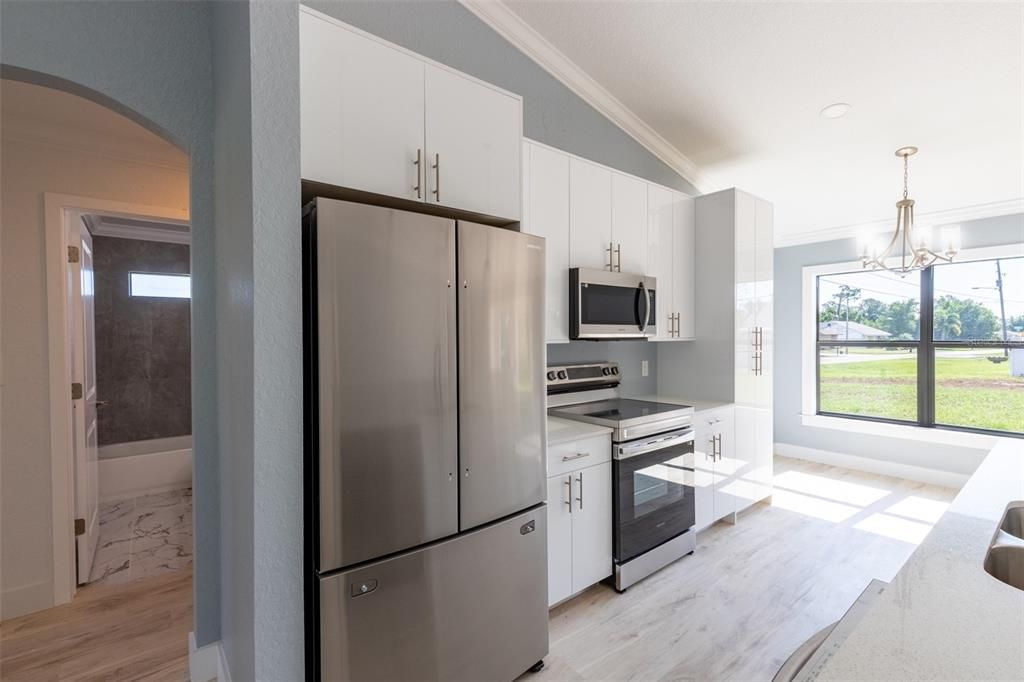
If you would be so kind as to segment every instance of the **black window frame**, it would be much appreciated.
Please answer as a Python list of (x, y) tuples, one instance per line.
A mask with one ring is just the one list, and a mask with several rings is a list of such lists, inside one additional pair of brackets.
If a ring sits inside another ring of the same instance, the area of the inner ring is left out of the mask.
[[(935, 419), (935, 348), (976, 348), (1011, 349), (1024, 348), (1024, 342), (1002, 341), (934, 341), (934, 264), (919, 271), (919, 331), (917, 340), (853, 341), (822, 341), (820, 337), (820, 280), (829, 274), (819, 274), (815, 276), (815, 302), (814, 319), (815, 341), (815, 415), (890, 424), (915, 426), (925, 428), (1024, 439), (1024, 433), (937, 423)], [(917, 420), (913, 421), (893, 418), (825, 411), (821, 410), (821, 353), (824, 348), (853, 348), (857, 347), (872, 348), (898, 347), (915, 349), (917, 354)], [(1003, 260), (1019, 256), (1008, 256), (1000, 258), (987, 258), (978, 260)], [(833, 274), (853, 274), (853, 271)]]

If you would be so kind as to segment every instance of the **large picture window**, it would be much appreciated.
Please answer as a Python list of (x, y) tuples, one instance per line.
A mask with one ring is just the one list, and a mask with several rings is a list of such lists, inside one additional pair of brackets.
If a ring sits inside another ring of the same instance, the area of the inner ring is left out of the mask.
[(1024, 434), (1024, 258), (1018, 257), (937, 265), (902, 277), (887, 271), (863, 271), (817, 276), (817, 414), (991, 432)]

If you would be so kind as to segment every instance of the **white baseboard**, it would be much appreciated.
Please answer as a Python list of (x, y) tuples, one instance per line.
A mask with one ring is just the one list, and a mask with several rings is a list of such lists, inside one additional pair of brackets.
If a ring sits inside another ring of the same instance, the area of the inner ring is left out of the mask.
[(189, 669), (191, 682), (231, 682), (231, 679), (224, 653), (219, 641), (212, 643), (200, 648), (196, 647), (194, 632), (189, 632)]
[(0, 620), (6, 620), (54, 606), (54, 593), (52, 581), (46, 580), (3, 590), (0, 594)]
[(192, 448), (182, 449), (99, 459), (99, 497), (101, 501), (117, 500), (187, 487), (192, 484)]
[(822, 450), (785, 443), (775, 442), (774, 447), (775, 454), (823, 464), (878, 474), (946, 487), (960, 489), (968, 479), (970, 475), (865, 457)]

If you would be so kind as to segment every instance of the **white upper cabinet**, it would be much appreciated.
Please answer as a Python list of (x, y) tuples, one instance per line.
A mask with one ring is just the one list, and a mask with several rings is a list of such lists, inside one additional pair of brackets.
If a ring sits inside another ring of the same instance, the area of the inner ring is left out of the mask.
[[(695, 305), (696, 286), (695, 267), (696, 248), (695, 239), (695, 214), (694, 199), (682, 193), (673, 193), (672, 202), (672, 284), (673, 290), (672, 301), (675, 318), (674, 339), (679, 340), (693, 340), (696, 336)], [(659, 289), (664, 290), (664, 286), (659, 284)]]
[(300, 56), (301, 170), (303, 179), (386, 196), (441, 205), (455, 209), (515, 221), (521, 218), (521, 193), (522, 98), (432, 62), (409, 51), (373, 37), (304, 6), (300, 10)]
[(521, 99), (446, 69), (427, 64), (425, 82), (426, 102), (425, 113), (427, 201), (482, 214), (519, 220), (521, 203), (520, 160), (522, 140)]
[(304, 11), (300, 13), (301, 171), (303, 179), (380, 194), (416, 200), (424, 198), (424, 190), (417, 191), (417, 152), (423, 153), (424, 81), (424, 64), (406, 53), (343, 28)]
[(608, 270), (613, 262), (612, 243), (612, 172), (604, 167), (575, 158), (570, 158), (570, 267), (576, 267)]
[(657, 331), (655, 341), (665, 341), (674, 339), (675, 304), (673, 194), (666, 188), (649, 184), (647, 190), (648, 227), (647, 231), (648, 243), (648, 273), (656, 278), (656, 298), (655, 302)]
[(614, 269), (620, 272), (648, 274), (648, 244), (647, 183), (642, 180), (618, 173), (612, 173), (611, 207), (612, 211), (612, 240), (614, 244)]
[(545, 296), (546, 318), (545, 326), (547, 342), (568, 342), (569, 323), (568, 286), (570, 220), (570, 158), (565, 154), (527, 142), (524, 146), (523, 158), (526, 169), (524, 187), (524, 219), (522, 231), (546, 238), (546, 291)]

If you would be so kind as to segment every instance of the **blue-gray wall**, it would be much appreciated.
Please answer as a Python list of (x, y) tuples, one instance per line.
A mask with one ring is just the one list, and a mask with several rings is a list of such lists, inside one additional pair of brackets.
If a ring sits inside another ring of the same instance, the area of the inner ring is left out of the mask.
[[(9, 2), (0, 3), (0, 58), (1, 76), (59, 88), (104, 104), (168, 139), (190, 154), (193, 294), (192, 303), (192, 390), (194, 445), (194, 548), (195, 631), (199, 645), (219, 639), (219, 527), (214, 290), (214, 236), (212, 174), (212, 97), (210, 9), (207, 3), (151, 2)], [(18, 551), (4, 546), (1, 551)]]
[[(844, 239), (776, 249), (774, 258), (775, 332), (774, 428), (776, 442), (964, 474), (972, 473), (986, 453), (974, 449), (804, 426), (801, 422), (801, 355), (802, 269), (807, 266), (854, 261), (858, 258), (856, 239)], [(969, 222), (962, 224), (962, 248), (967, 249), (1024, 242), (1024, 213)]]
[(349, 0), (309, 0), (303, 4), (444, 64), (520, 95), (524, 97), (524, 136), (611, 167), (690, 194), (697, 194), (693, 186), (587, 103), (454, 0), (407, 1)]

